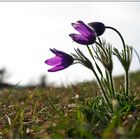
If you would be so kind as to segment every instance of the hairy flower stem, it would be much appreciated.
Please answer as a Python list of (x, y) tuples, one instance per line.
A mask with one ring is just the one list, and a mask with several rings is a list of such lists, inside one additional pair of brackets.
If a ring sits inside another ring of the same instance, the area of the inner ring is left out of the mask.
[[(111, 105), (106, 95), (106, 93), (100, 80), (95, 70), (94, 69), (93, 67), (92, 70), (98, 82), (99, 86), (100, 87), (103, 94), (104, 98), (108, 104), (112, 111), (112, 109)], [(93, 55), (91, 50), (89, 46), (87, 45), (88, 50), (95, 63), (96, 63)]]
[(114, 27), (106, 26), (105, 28), (111, 29), (115, 31), (116, 33), (117, 31), (117, 33), (120, 37), (122, 41), (125, 54), (125, 59), (126, 57), (126, 49), (125, 42), (120, 32), (116, 29)]
[(126, 96), (130, 95), (129, 94), (129, 74), (128, 70), (126, 70), (125, 75), (125, 84), (126, 90), (125, 88)]
[[(129, 90), (129, 76), (128, 69), (124, 67), (125, 71), (125, 96), (128, 96), (129, 92), (128, 94)], [(111, 29), (118, 33), (118, 34), (120, 37), (122, 41), (124, 50), (124, 55), (125, 61), (127, 57), (126, 50), (125, 42), (120, 32), (116, 29), (112, 27), (108, 26), (104, 27), (110, 29)]]
[(114, 99), (116, 99), (115, 95), (114, 82), (113, 84), (112, 72), (109, 72), (110, 83), (111, 85), (111, 90), (113, 98)]
[(112, 107), (106, 95), (106, 93), (100, 80), (95, 70), (94, 69), (93, 67), (92, 70), (97, 80), (103, 94), (104, 98), (108, 104), (111, 110), (112, 110)]

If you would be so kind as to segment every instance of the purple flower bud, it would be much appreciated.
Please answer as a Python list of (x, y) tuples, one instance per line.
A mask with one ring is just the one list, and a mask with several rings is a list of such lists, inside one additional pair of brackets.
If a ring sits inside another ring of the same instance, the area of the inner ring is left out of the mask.
[(51, 72), (54, 72), (62, 70), (70, 66), (71, 64), (72, 66), (73, 61), (73, 57), (70, 55), (64, 52), (54, 49), (50, 49), (52, 53), (53, 52), (56, 56), (52, 58), (46, 60), (45, 63), (51, 66), (55, 66), (47, 71)]
[(104, 33), (105, 29), (105, 25), (103, 23), (99, 22), (92, 22), (87, 24), (92, 27), (95, 31), (97, 35), (98, 36), (102, 35)]
[(96, 39), (96, 34), (92, 28), (84, 23), (85, 22), (79, 21), (76, 22), (78, 23), (72, 23), (72, 26), (81, 34), (77, 34), (73, 33), (69, 35), (74, 41), (80, 44), (85, 45), (90, 45), (94, 43)]

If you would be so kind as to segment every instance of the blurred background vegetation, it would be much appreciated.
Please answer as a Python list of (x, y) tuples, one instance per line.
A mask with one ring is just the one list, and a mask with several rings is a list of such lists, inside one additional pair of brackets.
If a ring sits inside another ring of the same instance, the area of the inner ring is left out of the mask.
[[(3, 138), (140, 138), (140, 112), (140, 71), (130, 73), (131, 83), (131, 94), (134, 100), (128, 104), (123, 108), (111, 114), (106, 110), (106, 107), (102, 100), (100, 96), (100, 91), (95, 81), (79, 83), (79, 84), (66, 87), (62, 86), (58, 87), (47, 86), (46, 79), (44, 75), (40, 77), (40, 84), (32, 86), (24, 87), (18, 86), (18, 84), (13, 86), (11, 84), (9, 87), (3, 86), (0, 90), (0, 137)], [(123, 85), (124, 77), (120, 76), (115, 78), (115, 86), (119, 93), (123, 89)], [(4, 81), (3, 79), (1, 85)]]

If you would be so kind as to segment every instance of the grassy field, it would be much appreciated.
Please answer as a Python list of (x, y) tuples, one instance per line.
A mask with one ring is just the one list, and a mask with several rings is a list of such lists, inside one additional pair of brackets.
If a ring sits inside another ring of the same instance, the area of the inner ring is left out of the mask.
[[(52, 87), (44, 88), (37, 87), (33, 88), (20, 88), (16, 87), (10, 88), (5, 88), (0, 90), (0, 138), (140, 138), (140, 76), (140, 72), (130, 74), (131, 81), (130, 98), (127, 103), (121, 102), (120, 106), (113, 100), (113, 111), (109, 111), (102, 99), (99, 89), (95, 82), (85, 83), (80, 84), (67, 87), (55, 88)], [(115, 77), (115, 83), (116, 91), (123, 96), (123, 87), (124, 77)]]

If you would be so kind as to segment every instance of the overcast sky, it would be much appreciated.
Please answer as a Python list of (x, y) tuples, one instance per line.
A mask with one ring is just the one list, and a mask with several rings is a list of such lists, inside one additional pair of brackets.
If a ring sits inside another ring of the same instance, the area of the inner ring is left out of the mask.
[[(47, 75), (49, 83), (53, 83), (58, 85), (65, 84), (69, 84), (74, 83), (79, 81), (90, 80), (94, 79), (94, 76), (91, 71), (78, 64), (79, 65), (73, 65), (66, 69), (58, 72), (52, 73), (48, 73), (47, 71), (50, 67), (44, 63), (45, 60), (54, 56), (49, 50), (49, 48), (54, 48), (70, 53), (74, 53), (74, 48), (78, 47), (86, 53), (86, 48), (80, 45), (73, 42), (69, 36), (70, 33), (74, 33), (75, 31), (71, 25), (72, 22), (76, 22), (77, 20), (81, 20), (86, 23), (94, 21), (99, 21), (103, 23), (108, 26), (112, 26), (119, 30), (122, 34), (127, 44), (132, 45), (139, 53), (140, 51), (140, 3), (136, 2), (5, 2), (1, 2), (0, 6), (0, 68), (6, 67), (9, 74), (8, 82), (14, 83), (15, 84), (21, 81), (20, 84), (23, 85), (30, 83), (38, 83), (41, 75)], [(120, 49), (122, 48), (122, 44), (120, 39), (118, 35), (114, 32), (110, 30), (106, 30), (103, 36), (109, 42)], [(114, 60), (114, 66), (113, 75), (123, 74), (123, 70), (120, 64), (115, 57)], [(131, 67), (131, 71), (134, 71), (140, 69), (140, 65), (135, 55), (134, 55)]]

